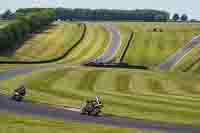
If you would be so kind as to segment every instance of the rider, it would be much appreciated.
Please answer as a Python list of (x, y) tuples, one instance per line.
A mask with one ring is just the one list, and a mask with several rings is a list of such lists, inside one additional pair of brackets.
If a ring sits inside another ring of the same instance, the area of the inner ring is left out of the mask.
[(18, 92), (20, 95), (25, 96), (26, 94), (26, 89), (24, 85), (22, 85), (16, 89), (15, 88), (15, 92)]
[(87, 102), (88, 104), (92, 104), (93, 106), (97, 105), (101, 105), (101, 102), (99, 97), (97, 95), (95, 99), (88, 100)]

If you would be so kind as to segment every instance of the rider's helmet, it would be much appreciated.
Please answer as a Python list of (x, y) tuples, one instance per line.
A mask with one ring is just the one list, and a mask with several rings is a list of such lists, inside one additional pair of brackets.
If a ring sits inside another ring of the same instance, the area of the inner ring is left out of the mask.
[(26, 91), (26, 89), (25, 85), (21, 85), (19, 89), (19, 92), (24, 95), (25, 95)]
[(22, 85), (19, 87), (23, 90), (25, 90), (25, 86), (23, 85)]

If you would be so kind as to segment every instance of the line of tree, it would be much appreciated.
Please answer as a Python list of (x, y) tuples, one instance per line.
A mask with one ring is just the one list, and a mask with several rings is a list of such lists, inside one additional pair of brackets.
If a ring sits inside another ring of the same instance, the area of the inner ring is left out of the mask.
[(43, 28), (48, 25), (55, 20), (56, 14), (54, 10), (41, 10), (43, 11), (31, 12), (25, 15), (20, 15), (16, 16), (16, 19), (14, 20), (6, 26), (0, 29), (0, 51), (3, 51), (15, 48), (16, 47), (18, 43), (22, 42), (27, 36), (29, 34), (37, 31), (42, 29)]
[[(129, 10), (105, 9), (78, 9), (60, 8), (56, 8), (57, 19), (64, 20), (77, 20), (88, 21), (92, 20), (94, 21), (98, 20), (109, 21), (145, 21), (149, 22), (150, 21), (154, 22), (155, 21), (160, 22), (164, 22), (169, 20), (170, 16), (169, 12), (163, 11), (149, 9), (135, 10)], [(28, 9), (21, 9), (17, 10), (16, 14), (27, 14), (27, 13), (39, 10), (42, 10), (42, 8), (30, 8)]]

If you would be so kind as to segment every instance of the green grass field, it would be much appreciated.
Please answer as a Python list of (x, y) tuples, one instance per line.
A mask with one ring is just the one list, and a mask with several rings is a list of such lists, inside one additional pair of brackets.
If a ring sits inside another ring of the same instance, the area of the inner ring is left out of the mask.
[(87, 31), (85, 36), (83, 40), (75, 49), (71, 51), (70, 55), (68, 56), (62, 61), (60, 62), (67, 62), (73, 64), (79, 64), (83, 62), (87, 62), (95, 58), (104, 52), (104, 51), (107, 47), (109, 42), (109, 34), (103, 26), (98, 24), (87, 24)]
[[(18, 49), (17, 50), (14, 56), (10, 57), (9, 58), (12, 58), (9, 60), (18, 60), (22, 61), (26, 60), (31, 61), (35, 61), (46, 60), (58, 57), (62, 55), (69, 49), (73, 46), (76, 41), (80, 39), (82, 32), (83, 34), (83, 25), (81, 25), (74, 23), (60, 23), (53, 26), (47, 30), (42, 33), (34, 35), (32, 35), (34, 36), (23, 43), (25, 44), (22, 44), (22, 47)], [(8, 60), (8, 56), (7, 58), (4, 59), (7, 60)], [(2, 56), (1, 59), (3, 58)]]
[[(162, 62), (168, 57), (175, 52), (184, 45), (195, 36), (200, 34), (200, 25), (198, 24), (189, 24), (167, 23), (118, 23), (120, 24), (116, 24), (122, 28), (130, 29), (135, 32), (135, 38), (130, 48), (129, 49), (125, 58), (125, 62), (128, 62), (129, 64), (133, 64), (151, 66), (156, 66)], [(162, 32), (152, 32), (154, 27), (159, 27), (164, 31)]]
[(0, 23), (0, 29), (4, 27), (5, 25)]
[(3, 133), (36, 133), (34, 132), (41, 133), (87, 133), (112, 133), (122, 133), (120, 132), (127, 133), (158, 133), (160, 132), (147, 131), (143, 131), (135, 129), (116, 128), (112, 127), (99, 125), (91, 124), (83, 124), (71, 122), (69, 121), (70, 122), (57, 121), (43, 118), (26, 116), (26, 117), (19, 116), (12, 114), (4, 113), (0, 113), (1, 120), (0, 121), (0, 132)]
[(8, 24), (14, 22), (11, 20), (7, 21), (9, 20), (0, 20), (0, 29), (8, 25)]
[(194, 74), (197, 73), (195, 74), (199, 74), (200, 72), (200, 62), (198, 62), (188, 71), (191, 72)]
[(167, 74), (161, 73), (140, 71), (116, 70), (108, 69), (108, 70), (85, 68), (78, 70), (73, 68), (62, 70), (38, 72), (28, 76), (21, 76), (11, 80), (1, 82), (2, 92), (7, 95), (12, 93), (12, 89), (21, 84), (25, 84), (29, 88), (26, 99), (36, 102), (46, 103), (59, 106), (63, 106), (65, 105), (75, 107), (80, 107), (84, 100), (94, 97), (97, 95), (101, 96), (102, 100), (105, 105), (103, 112), (115, 115), (143, 119), (161, 121), (176, 123), (181, 123), (195, 125), (199, 126), (200, 104), (200, 100), (199, 96), (200, 92), (200, 86), (199, 81), (200, 77), (188, 74), (166, 73)]
[[(15, 55), (11, 57), (0, 57), (0, 60), (13, 61), (36, 61), (52, 59), (62, 55), (70, 48), (74, 45), (74, 44), (81, 36), (83, 32), (83, 25), (80, 26), (79, 24), (75, 23), (60, 23), (55, 26), (42, 33), (36, 35), (32, 38), (27, 40), (21, 48), (17, 50)], [(66, 64), (64, 63), (71, 64), (78, 64), (89, 61), (90, 60), (102, 54), (107, 47), (109, 42), (109, 34), (103, 26), (99, 24), (96, 25), (92, 24), (87, 24), (87, 28), (86, 33), (82, 41), (77, 46), (77, 47), (72, 50), (67, 57), (55, 63), (62, 64)], [(0, 67), (0, 71), (4, 71), (12, 69), (25, 67), (29, 67), (31, 65), (12, 65), (2, 64)]]
[(164, 31), (162, 32), (189, 32), (200, 31), (200, 27), (199, 23), (179, 23), (169, 22), (165, 23), (159, 22), (120, 22), (122, 23), (117, 23), (118, 26), (121, 26), (131, 29), (136, 32), (150, 32), (155, 28), (160, 28)]
[[(36, 35), (29, 39), (24, 43), (22, 47), (17, 50), (15, 55), (10, 57), (0, 57), (0, 60), (17, 61), (38, 61), (52, 59), (58, 57), (62, 55), (76, 43), (80, 38), (83, 33), (83, 25), (78, 24), (74, 23), (60, 23), (55, 26), (42, 33)], [(87, 24), (86, 34), (85, 35), (82, 41), (71, 51), (67, 57), (57, 62), (58, 63), (64, 63), (79, 64), (83, 62), (86, 62), (102, 54), (107, 47), (110, 39), (109, 34), (103, 26), (99, 24)], [(6, 70), (12, 68), (14, 68), (19, 65), (12, 65), (10, 68), (10, 65), (2, 65), (0, 68), (2, 70)]]
[[(7, 61), (38, 61), (51, 59), (60, 56), (73, 46), (76, 41), (80, 39), (80, 38), (83, 33), (84, 28), (83, 25), (79, 25), (78, 23), (59, 23), (45, 31), (39, 34), (33, 35), (33, 37), (24, 42), (23, 46), (16, 51), (15, 55), (7, 57), (2, 57), (1, 55), (0, 60), (2, 61), (6, 60)], [(29, 65), (11, 65), (3, 64), (1, 65), (0, 66), (0, 71), (4, 71), (12, 69), (26, 67), (31, 66)]]

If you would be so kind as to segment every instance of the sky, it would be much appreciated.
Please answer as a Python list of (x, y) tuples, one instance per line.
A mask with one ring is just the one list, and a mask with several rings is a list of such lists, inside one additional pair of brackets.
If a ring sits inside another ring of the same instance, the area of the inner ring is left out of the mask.
[(19, 8), (36, 7), (56, 7), (77, 8), (90, 8), (94, 9), (98, 8), (119, 9), (146, 9), (146, 8), (150, 9), (154, 9), (165, 10), (171, 13), (171, 14), (175, 13), (184, 14), (184, 13), (188, 14), (190, 18), (200, 19), (200, 9), (198, 5), (198, 0), (0, 0), (0, 12), (2, 12), (7, 9), (11, 9), (13, 11)]

